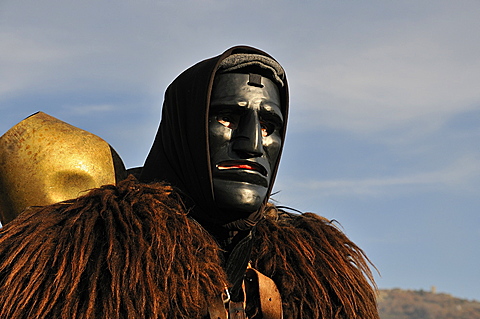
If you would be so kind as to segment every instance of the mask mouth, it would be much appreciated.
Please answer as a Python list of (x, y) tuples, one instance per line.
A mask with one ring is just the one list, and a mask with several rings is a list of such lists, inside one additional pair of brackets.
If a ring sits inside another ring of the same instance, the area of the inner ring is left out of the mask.
[(269, 176), (268, 175), (266, 168), (262, 165), (255, 162), (249, 161), (227, 160), (229, 161), (223, 161), (217, 164), (216, 166), (219, 171), (236, 170), (241, 170), (258, 172), (259, 173), (265, 177)]

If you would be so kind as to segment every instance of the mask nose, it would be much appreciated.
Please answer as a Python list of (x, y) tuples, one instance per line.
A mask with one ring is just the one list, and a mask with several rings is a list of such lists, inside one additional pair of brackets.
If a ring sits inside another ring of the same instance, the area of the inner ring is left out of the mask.
[(250, 111), (242, 117), (238, 126), (233, 132), (232, 143), (232, 150), (244, 158), (258, 157), (262, 156), (264, 152), (263, 148), (262, 133), (260, 121), (258, 116), (255, 111)]

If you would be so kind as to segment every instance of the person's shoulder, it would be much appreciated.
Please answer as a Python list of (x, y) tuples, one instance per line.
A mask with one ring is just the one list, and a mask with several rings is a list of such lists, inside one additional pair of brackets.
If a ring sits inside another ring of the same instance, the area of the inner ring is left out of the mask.
[(337, 221), (331, 220), (314, 213), (304, 213), (288, 208), (269, 204), (266, 208), (263, 220), (257, 224), (252, 254), (253, 266), (261, 272), (274, 280), (282, 296), (282, 301), (289, 306), (284, 309), (286, 318), (350, 318), (379, 319), (378, 315), (375, 297), (375, 286), (373, 277), (369, 267), (370, 263), (363, 251), (342, 232)]
[[(153, 308), (161, 318), (200, 318), (208, 307), (208, 301), (219, 296), (224, 289), (227, 278), (221, 266), (220, 249), (214, 239), (197, 223), (190, 219), (178, 193), (166, 183), (141, 183), (131, 176), (116, 185), (105, 185), (73, 200), (26, 210), (0, 231), (0, 318), (87, 318), (94, 312), (97, 318), (116, 318), (120, 312), (127, 318), (145, 318), (150, 316)], [(85, 300), (94, 302), (85, 307)], [(71, 296), (67, 303), (64, 296)], [(116, 296), (111, 299), (104, 296)]]

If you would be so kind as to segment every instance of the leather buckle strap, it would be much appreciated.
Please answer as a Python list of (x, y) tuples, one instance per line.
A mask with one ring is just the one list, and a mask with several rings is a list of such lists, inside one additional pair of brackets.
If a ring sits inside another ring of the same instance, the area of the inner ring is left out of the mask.
[(229, 304), (229, 319), (247, 319), (245, 311), (245, 305), (243, 301), (241, 302), (236, 302), (230, 301)]
[[(227, 299), (225, 303), (219, 298), (212, 301), (208, 309), (208, 313), (211, 319), (247, 319), (245, 311), (245, 302), (234, 302)], [(228, 311), (225, 306), (228, 303)]]
[(224, 291), (221, 295), (221, 298), (216, 298), (210, 302), (208, 309), (209, 318), (214, 319), (228, 319), (228, 313), (225, 307), (225, 305), (229, 303), (230, 301), (230, 294), (228, 288), (226, 287)]
[[(260, 311), (262, 319), (283, 319), (283, 313), (281, 296), (277, 287), (273, 280), (253, 268), (249, 266), (246, 271), (242, 287), (245, 292), (247, 304), (252, 307), (251, 301), (257, 310), (252, 315), (254, 319)], [(217, 298), (211, 302), (208, 311), (211, 319), (248, 319), (246, 315), (246, 305), (245, 301), (233, 301), (229, 299), (228, 289), (226, 289), (221, 298)]]
[(214, 319), (228, 319), (228, 314), (223, 303), (222, 303), (220, 299), (216, 299), (209, 303), (210, 304), (208, 308), (208, 310), (209, 318)]
[(277, 287), (273, 280), (253, 268), (248, 268), (245, 277), (245, 285), (247, 296), (248, 296), (250, 291), (253, 291), (253, 294), (258, 294), (260, 310), (264, 319), (282, 319), (283, 317), (282, 303), (281, 296)]

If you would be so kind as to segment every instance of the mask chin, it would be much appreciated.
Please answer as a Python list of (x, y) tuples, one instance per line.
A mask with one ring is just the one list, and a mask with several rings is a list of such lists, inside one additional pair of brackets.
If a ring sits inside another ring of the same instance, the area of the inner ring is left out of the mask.
[(240, 218), (245, 217), (256, 211), (258, 211), (265, 199), (267, 194), (267, 188), (263, 186), (244, 182), (226, 180), (214, 178), (213, 181), (215, 200), (218, 208), (223, 211), (228, 211), (228, 214), (222, 214), (222, 217), (230, 221), (240, 217)]

